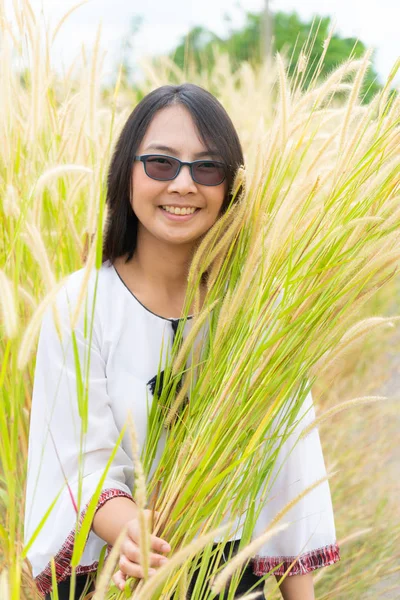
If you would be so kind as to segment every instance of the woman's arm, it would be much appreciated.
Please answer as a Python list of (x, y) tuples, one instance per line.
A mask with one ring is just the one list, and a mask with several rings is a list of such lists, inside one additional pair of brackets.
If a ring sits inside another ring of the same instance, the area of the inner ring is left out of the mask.
[(94, 516), (92, 527), (95, 534), (112, 546), (115, 542), (124, 525), (138, 516), (138, 510), (136, 504), (128, 498), (124, 497), (116, 497), (111, 499), (101, 507), (97, 511)]
[[(332, 565), (341, 559), (336, 537), (331, 495), (328, 481), (324, 481), (297, 501), (283, 517), (283, 522), (289, 523), (289, 527), (278, 535), (270, 539), (253, 559), (253, 573), (260, 578), (269, 572), (282, 576), (289, 568), (291, 575), (286, 577), (281, 588), (284, 599), (293, 598), (291, 591), (293, 585), (297, 589), (297, 580), (301, 582), (302, 589), (306, 585), (306, 575), (317, 569)], [(305, 437), (299, 437), (303, 429), (316, 418), (311, 393), (305, 398), (296, 420), (291, 425), (291, 433), (279, 449), (278, 459), (268, 482), (268, 489), (260, 499), (263, 504), (253, 530), (254, 538), (260, 536), (270, 525), (281, 511), (309, 486), (327, 476), (318, 429), (314, 429)], [(286, 424), (277, 419), (279, 429)], [(315, 598), (306, 594), (297, 598)]]
[[(114, 419), (107, 387), (106, 360), (101, 351), (102, 327), (99, 309), (90, 314), (94, 292), (94, 273), (88, 284), (88, 298), (84, 297), (74, 331), (72, 327), (72, 316), (78, 304), (84, 270), (71, 275), (56, 296), (59, 325), (58, 331), (51, 304), (45, 311), (40, 329), (31, 406), (25, 512), (24, 544), (30, 544), (27, 556), (31, 564), (36, 584), (43, 596), (51, 592), (52, 587), (51, 556), (55, 557), (57, 580), (61, 580), (67, 576), (73, 554), (77, 520), (82, 523), (94, 494), (98, 496), (96, 524), (101, 529), (102, 515), (108, 514), (116, 503), (116, 498), (133, 512), (132, 491), (127, 481), (133, 481), (133, 467), (132, 460), (118, 441), (121, 432)], [(91, 530), (85, 542), (85, 554), (82, 562), (86, 571), (94, 570), (105, 541)], [(104, 476), (112, 451), (115, 456)], [(111, 540), (113, 534), (107, 530), (105, 536)], [(121, 520), (125, 518), (120, 509), (117, 516)], [(102, 484), (100, 494), (97, 490), (100, 480)], [(41, 525), (47, 510), (49, 514)], [(81, 400), (78, 392), (82, 388)], [(54, 508), (49, 510), (54, 501)]]
[[(306, 574), (287, 576), (279, 587), (282, 595), (283, 600), (315, 600), (313, 578), (311, 572)], [(278, 583), (282, 576), (275, 576)]]

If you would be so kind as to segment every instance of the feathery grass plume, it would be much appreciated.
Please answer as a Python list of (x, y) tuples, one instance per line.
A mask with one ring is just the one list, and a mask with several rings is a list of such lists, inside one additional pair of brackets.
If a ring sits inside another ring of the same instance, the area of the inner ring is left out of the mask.
[(18, 285), (18, 293), (21, 299), (25, 301), (32, 309), (36, 309), (36, 302), (32, 295), (24, 289), (22, 285)]
[(244, 596), (240, 596), (239, 599), (240, 600), (254, 600), (262, 598), (264, 596), (263, 592), (259, 592), (261, 591), (257, 592), (253, 592)]
[(99, 196), (98, 191), (98, 185), (97, 176), (94, 172), (92, 178), (90, 185), (89, 200), (88, 205), (86, 226), (86, 230), (89, 235), (94, 235), (96, 231), (97, 227), (98, 200)]
[(14, 294), (11, 283), (3, 270), (0, 269), (0, 288), (1, 292), (0, 297), (0, 305), (2, 316), (3, 324), (6, 336), (10, 339), (14, 338), (18, 332), (18, 315), (15, 303)]
[(312, 88), (314, 88), (316, 82), (319, 78), (322, 70), (326, 55), (330, 45), (334, 33), (335, 27), (333, 23), (328, 32), (328, 35), (324, 41), (323, 46), (323, 50), (319, 58), (317, 65), (314, 70), (311, 81), (310, 86)]
[[(323, 108), (325, 109), (318, 109), (311, 113), (304, 115), (300, 114), (299, 119), (293, 119), (288, 135), (293, 136), (296, 134), (306, 133), (312, 123), (318, 122), (318, 126), (322, 129), (327, 129), (330, 124), (336, 121), (340, 118), (340, 115), (343, 111), (337, 108), (335, 109)], [(347, 91), (352, 87), (347, 84), (342, 84), (339, 91)], [(366, 109), (362, 108), (363, 112)]]
[[(165, 422), (166, 426), (169, 427), (173, 421), (173, 420), (177, 418), (179, 408), (186, 397), (188, 397), (189, 388), (192, 386), (194, 378), (196, 377), (196, 374), (192, 369), (191, 372), (183, 377), (183, 382), (182, 386), (177, 396), (167, 415)], [(193, 349), (191, 357), (192, 363), (195, 366), (199, 364), (202, 350), (202, 340), (201, 339)], [(190, 437), (186, 442), (192, 442)]]
[(3, 209), (5, 217), (12, 217), (16, 219), (20, 217), (20, 212), (19, 201), (18, 195), (13, 185), (7, 184), (6, 191), (3, 198)]
[(313, 420), (306, 428), (304, 428), (300, 436), (302, 438), (306, 437), (314, 428), (319, 426), (320, 424), (328, 419), (332, 416), (342, 411), (352, 407), (377, 402), (390, 399), (388, 397), (382, 396), (366, 396), (358, 398), (343, 402), (333, 407), (318, 417)]
[[(29, 360), (32, 349), (35, 342), (41, 326), (43, 316), (48, 307), (53, 304), (58, 293), (65, 284), (65, 280), (62, 280), (48, 293), (37, 307), (25, 331), (20, 343), (17, 361), (18, 370), (22, 370), (25, 367)], [(58, 316), (54, 318), (59, 321), (59, 316), (56, 305), (53, 305), (53, 310)]]
[[(357, 232), (358, 234), (362, 233), (363, 226), (370, 224), (377, 224), (384, 223), (384, 219), (381, 217), (377, 217), (369, 216), (367, 217), (363, 217), (350, 220), (346, 224), (337, 226), (336, 228), (328, 232), (325, 237), (325, 242), (333, 241), (335, 237), (347, 230), (350, 232), (355, 228), (358, 228)], [(350, 248), (352, 245), (351, 240), (346, 243)]]
[[(363, 528), (365, 529), (358, 530), (347, 536), (338, 540), (338, 545), (341, 549), (345, 545), (366, 535), (372, 532), (374, 528)], [(314, 586), (318, 583), (326, 573), (326, 569), (321, 569), (317, 574), (313, 576)]]
[(81, 6), (82, 6), (88, 2), (88, 0), (84, 0), (82, 1), (77, 3), (73, 6), (64, 14), (55, 27), (51, 37), (51, 44), (53, 44), (56, 38), (58, 33), (62, 26), (72, 13), (76, 10)]
[(97, 110), (97, 98), (99, 94), (99, 85), (97, 85), (99, 68), (98, 62), (100, 63), (99, 55), (100, 47), (100, 41), (102, 25), (100, 21), (97, 27), (96, 38), (92, 50), (90, 72), (87, 89), (88, 97), (87, 101), (88, 119), (87, 123), (88, 127), (87, 132), (91, 142), (95, 142), (98, 136), (95, 125), (95, 118)]
[(236, 214), (233, 218), (232, 223), (228, 226), (226, 230), (215, 246), (210, 251), (207, 258), (204, 262), (202, 266), (203, 272), (207, 271), (215, 260), (224, 252), (233, 241), (238, 232), (240, 226), (242, 222), (243, 212), (243, 208), (241, 204), (237, 209)]
[(214, 259), (213, 263), (208, 272), (207, 285), (207, 289), (210, 290), (214, 287), (216, 280), (220, 275), (222, 271), (222, 268), (225, 257), (222, 251), (219, 256)]
[(305, 54), (302, 51), (299, 56), (298, 62), (296, 66), (297, 72), (301, 74), (305, 72), (309, 59), (309, 57)]
[(105, 600), (107, 590), (109, 585), (117, 563), (119, 559), (121, 547), (127, 532), (127, 525), (124, 525), (119, 534), (106, 560), (104, 567), (98, 577), (95, 592), (92, 600)]
[(181, 388), (172, 406), (171, 406), (165, 419), (165, 424), (168, 428), (172, 422), (176, 417), (180, 407), (184, 402), (188, 392), (190, 385), (190, 379), (187, 377), (185, 377)]
[(293, 218), (300, 206), (311, 200), (318, 190), (319, 184), (319, 179), (317, 178), (313, 184), (311, 191), (302, 195), (300, 194), (294, 203), (289, 196), (285, 199), (276, 214), (268, 235), (269, 242), (265, 258), (265, 264), (267, 269), (277, 252), (282, 248), (282, 237), (285, 236), (284, 243), (288, 243), (289, 237), (287, 231), (290, 235), (291, 230), (288, 226), (289, 223)]
[(246, 170), (243, 164), (237, 169), (233, 183), (231, 192), (233, 197), (234, 198), (238, 197), (239, 192), (241, 188), (245, 194), (247, 182), (246, 177)]
[(341, 152), (343, 153), (339, 158), (338, 163), (337, 172), (346, 169), (347, 165), (352, 164), (350, 159), (356, 156), (357, 151), (363, 150), (362, 145), (360, 149), (361, 141), (365, 144), (368, 143), (368, 135), (369, 125), (371, 118), (371, 114), (370, 110), (364, 110), (364, 114), (358, 115), (354, 115), (354, 125), (356, 125), (356, 120), (360, 115), (361, 117), (357, 126), (355, 126), (354, 131), (347, 144), (347, 148)]
[(337, 543), (341, 546), (361, 537), (372, 532), (373, 528), (369, 527), (371, 528), (365, 528), (361, 530), (356, 531), (343, 538), (341, 538)]
[(51, 266), (51, 262), (39, 229), (32, 223), (25, 222), (26, 233), (22, 233), (22, 238), (40, 267), (47, 290), (53, 289), (56, 283), (56, 279)]
[[(85, 267), (84, 275), (78, 297), (74, 311), (71, 320), (71, 328), (73, 331), (76, 327), (81, 309), (83, 302), (85, 299), (88, 287), (89, 278), (92, 275), (95, 264), (96, 254), (96, 245), (97, 244), (93, 243), (90, 248), (87, 260)], [(96, 280), (99, 274), (96, 271)]]
[(207, 254), (207, 259), (213, 243), (217, 240), (220, 233), (224, 231), (224, 228), (228, 226), (234, 217), (236, 212), (239, 211), (239, 203), (236, 203), (222, 215), (204, 236), (198, 247), (191, 263), (188, 278), (188, 285), (192, 282), (198, 280), (199, 275), (199, 268), (201, 261), (206, 261), (206, 252)]
[(391, 107), (390, 107), (387, 119), (387, 126), (395, 126), (398, 122), (399, 117), (398, 116), (400, 108), (400, 94), (397, 90), (397, 93), (393, 95), (393, 100), (391, 103)]
[(386, 326), (391, 328), (395, 327), (393, 321), (398, 321), (400, 317), (372, 317), (356, 323), (343, 335), (336, 348), (320, 358), (314, 366), (313, 371), (320, 374), (329, 369), (332, 365), (344, 356), (355, 347), (372, 331), (383, 326)]
[(69, 230), (75, 246), (78, 250), (79, 255), (82, 256), (83, 254), (83, 249), (84, 247), (81, 238), (76, 229), (72, 214), (68, 209), (66, 212), (66, 218), (68, 225)]
[(187, 358), (188, 353), (192, 347), (193, 344), (197, 336), (213, 309), (221, 300), (217, 299), (211, 303), (212, 304), (201, 311), (199, 315), (195, 319), (193, 325), (190, 332), (182, 345), (180, 350), (177, 356), (173, 366), (172, 375), (175, 376), (182, 368)]
[(392, 88), (393, 82), (397, 74), (400, 69), (400, 57), (396, 59), (396, 60), (388, 76), (382, 91), (380, 95), (379, 102), (379, 118), (382, 118), (390, 109), (390, 105), (389, 98), (392, 93)]
[(45, 187), (56, 179), (67, 174), (73, 173), (77, 173), (92, 174), (93, 170), (90, 168), (83, 165), (71, 164), (65, 164), (56, 166), (45, 171), (39, 178), (36, 184), (34, 189), (34, 193), (38, 195), (42, 193)]
[(281, 143), (281, 147), (285, 146), (287, 139), (288, 122), (289, 114), (290, 95), (288, 89), (286, 77), (286, 73), (282, 58), (278, 52), (276, 57), (277, 61), (279, 77), (280, 103), (280, 121)]
[[(250, 248), (247, 261), (243, 268), (241, 279), (236, 288), (234, 296), (227, 291), (224, 301), (222, 302), (221, 309), (222, 316), (224, 315), (232, 322), (233, 318), (242, 307), (246, 294), (247, 294), (260, 260), (260, 249), (255, 243), (251, 249)], [(223, 331), (222, 325), (225, 321), (221, 320), (221, 328), (218, 321), (218, 327), (219, 331)]]
[(359, 97), (360, 92), (365, 76), (367, 70), (370, 65), (370, 61), (373, 51), (372, 49), (368, 49), (363, 59), (355, 78), (353, 88), (349, 97), (347, 109), (343, 122), (343, 124), (339, 140), (339, 150), (341, 153), (347, 136), (353, 110)]
[(371, 329), (385, 325), (392, 328), (394, 327), (394, 321), (400, 320), (400, 316), (394, 317), (371, 317), (358, 322), (353, 325), (342, 337), (341, 342), (347, 343), (352, 341), (357, 338), (361, 335), (372, 330)]
[(393, 263), (397, 263), (400, 257), (400, 249), (397, 248), (390, 251), (385, 252), (373, 258), (369, 263), (364, 265), (358, 273), (354, 275), (346, 285), (343, 291), (345, 292), (352, 288), (355, 284), (363, 281), (366, 285), (368, 281), (372, 284), (377, 276), (382, 276), (382, 272), (393, 265)]
[(166, 564), (162, 566), (157, 570), (156, 574), (151, 577), (139, 591), (133, 594), (132, 600), (148, 600), (161, 584), (172, 574), (174, 569), (178, 567), (196, 554), (217, 537), (222, 535), (227, 532), (233, 523), (229, 523), (203, 535), (191, 542), (191, 544), (176, 551)]
[(326, 77), (325, 81), (320, 86), (313, 89), (303, 95), (296, 104), (296, 110), (300, 114), (302, 110), (312, 106), (314, 109), (320, 106), (327, 96), (336, 92), (339, 88), (344, 77), (354, 72), (357, 72), (363, 63), (363, 60), (357, 60), (351, 59), (346, 61)]
[[(0, 106), (2, 117), (0, 120), (0, 134), (4, 144), (3, 151), (6, 157), (10, 157), (11, 143), (10, 136), (6, 134), (13, 129), (15, 118), (15, 111), (13, 110), (12, 91), (13, 73), (11, 67), (12, 61), (11, 57), (12, 45), (12, 39), (13, 35), (10, 28), (6, 28), (2, 33), (2, 43), (0, 49), (0, 75), (3, 82), (2, 89), (2, 93), (0, 99)], [(0, 7), (2, 11), (0, 14), (4, 14), (4, 8)]]

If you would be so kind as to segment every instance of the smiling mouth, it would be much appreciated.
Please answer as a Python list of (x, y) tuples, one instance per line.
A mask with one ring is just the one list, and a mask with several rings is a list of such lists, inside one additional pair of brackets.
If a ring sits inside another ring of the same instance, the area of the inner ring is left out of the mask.
[(170, 211), (165, 209), (171, 209), (171, 207), (166, 207), (160, 206), (158, 207), (163, 214), (165, 219), (171, 222), (185, 222), (193, 219), (201, 209), (196, 207), (193, 213), (193, 210), (189, 212), (184, 214), (180, 212), (179, 213)]
[(166, 212), (176, 215), (186, 215), (193, 214), (199, 210), (201, 210), (199, 208), (195, 207), (182, 207), (176, 206), (178, 207), (162, 205), (159, 207)]

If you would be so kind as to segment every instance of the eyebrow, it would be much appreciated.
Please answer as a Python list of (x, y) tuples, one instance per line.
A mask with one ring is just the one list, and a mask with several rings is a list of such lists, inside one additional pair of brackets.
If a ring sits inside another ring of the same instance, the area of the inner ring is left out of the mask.
[[(154, 144), (152, 143), (143, 151), (146, 152), (151, 149), (151, 150), (155, 150), (160, 151), (171, 153), (171, 154), (176, 156), (180, 153), (175, 149), (166, 145), (158, 144)], [(199, 152), (194, 154), (194, 158), (202, 158), (208, 156), (216, 157), (220, 157), (220, 155), (217, 151), (209, 150)]]

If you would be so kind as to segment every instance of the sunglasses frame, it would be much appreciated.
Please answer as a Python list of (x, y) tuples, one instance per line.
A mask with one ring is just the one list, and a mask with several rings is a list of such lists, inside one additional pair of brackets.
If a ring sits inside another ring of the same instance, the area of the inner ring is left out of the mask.
[[(161, 181), (172, 181), (179, 175), (180, 171), (183, 166), (189, 166), (191, 176), (194, 182), (200, 185), (204, 185), (208, 187), (213, 187), (219, 185), (225, 181), (227, 176), (227, 168), (225, 164), (219, 161), (201, 159), (190, 162), (185, 162), (175, 157), (167, 155), (159, 154), (146, 154), (142, 155), (138, 155), (134, 157), (134, 161), (142, 161), (146, 175), (150, 178), (154, 180)], [(147, 167), (146, 163), (148, 158), (152, 157), (169, 158), (178, 162), (178, 168), (176, 173), (173, 177), (160, 179), (161, 178), (152, 177), (147, 171)], [(212, 162), (220, 166), (224, 169), (224, 177), (219, 183), (215, 184), (208, 184), (202, 183), (196, 180), (194, 176), (193, 169), (193, 165), (206, 162)]]

